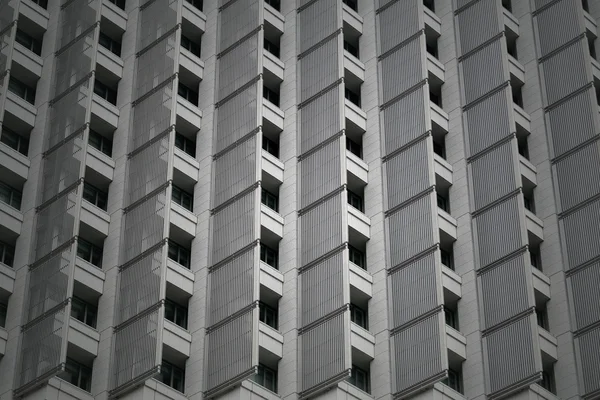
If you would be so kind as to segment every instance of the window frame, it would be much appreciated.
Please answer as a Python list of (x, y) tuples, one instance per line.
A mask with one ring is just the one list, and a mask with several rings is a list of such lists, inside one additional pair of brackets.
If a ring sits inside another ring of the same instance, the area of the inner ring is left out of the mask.
[[(29, 143), (29, 139), (21, 135), (6, 127), (2, 126), (2, 129), (0, 133), (0, 142), (11, 148), (16, 151), (25, 156), (28, 156)], [(12, 143), (6, 141), (9, 139), (3, 139), (11, 136), (13, 135), (16, 142), (16, 147), (12, 145)]]
[(198, 106), (199, 96), (198, 92), (194, 90), (181, 82), (178, 83), (178, 88), (177, 92), (178, 96), (192, 104), (196, 106)]
[(369, 327), (368, 311), (356, 305), (351, 303), (350, 306), (350, 314), (351, 322), (364, 329), (368, 331)]
[[(193, 195), (177, 186), (173, 184), (172, 187), (172, 193), (171, 200), (183, 208), (193, 213)], [(185, 199), (189, 200), (188, 201), (187, 205), (185, 205)]]
[[(174, 241), (169, 238), (168, 245), (168, 258), (174, 261), (183, 267), (187, 269), (191, 269), (191, 251), (183, 246)], [(171, 250), (177, 250), (177, 259), (171, 258)], [(183, 255), (187, 256), (187, 263), (184, 265), (181, 261)]]
[(196, 143), (192, 140), (180, 133), (176, 131), (175, 136), (175, 147), (181, 150), (185, 153), (194, 158), (196, 153)]
[(84, 180), (84, 185), (83, 189), (82, 198), (89, 203), (102, 210), (107, 212), (108, 197), (108, 193), (98, 188)]
[(201, 44), (198, 43), (194, 41), (182, 33), (181, 38), (181, 47), (183, 48), (195, 56), (199, 58), (201, 57)]
[[(278, 316), (278, 309), (274, 308), (263, 302), (259, 300), (259, 321), (276, 330), (278, 330), (279, 325)], [(269, 323), (269, 316), (271, 319), (271, 323)]]
[[(164, 384), (180, 392), (180, 393), (184, 393), (185, 385), (185, 369), (182, 369), (167, 361), (163, 359), (161, 364), (160, 373), (157, 378), (159, 378), (158, 380)], [(174, 382), (176, 373), (180, 373), (181, 380), (180, 385), (176, 386)], [(167, 372), (170, 375), (166, 378), (170, 381), (165, 383), (165, 376)]]
[[(259, 385), (268, 390), (276, 394), (278, 390), (278, 371), (270, 368), (259, 362), (257, 373), (253, 376), (252, 380)], [(267, 385), (266, 379), (269, 374), (271, 379), (272, 385)]]
[(346, 137), (346, 150), (358, 157), (360, 159), (362, 159), (363, 155), (362, 150), (362, 145), (348, 137)]
[[(453, 271), (455, 271), (455, 268), (453, 250), (449, 251), (440, 248), (440, 260), (442, 264)], [(446, 264), (444, 261), (446, 258)]]
[(362, 213), (364, 213), (364, 198), (360, 196), (354, 192), (348, 189), (347, 190), (347, 202), (348, 204)]
[[(203, 11), (203, 0), (185, 0), (186, 2), (190, 4), (196, 8), (201, 11)], [(199, 3), (199, 7), (198, 5)]]
[[(94, 266), (102, 270), (103, 254), (103, 249), (98, 246), (78, 236), (77, 241), (77, 245), (76, 256)], [(84, 257), (80, 255), (80, 245), (85, 246), (89, 246), (89, 257)], [(97, 260), (97, 264), (96, 264), (94, 260)]]
[[(91, 304), (76, 296), (72, 296), (71, 312), (71, 316), (86, 325), (96, 329), (97, 323), (98, 312), (98, 308)], [(82, 306), (83, 320), (74, 315), (74, 305)]]
[[(89, 133), (88, 142), (91, 146), (107, 156), (112, 158), (112, 152), (113, 142), (108, 138), (91, 129), (90, 129)], [(96, 144), (96, 140), (100, 142)]]
[(442, 381), (442, 383), (457, 392), (461, 394), (463, 393), (462, 373), (451, 368), (448, 368), (448, 377)]
[(261, 190), (261, 204), (263, 204), (270, 209), (276, 212), (279, 212), (279, 205), (278, 196), (262, 187)]
[[(278, 249), (274, 249), (261, 242), (260, 245), (260, 261), (261, 261), (268, 265), (277, 270), (279, 270)], [(272, 256), (274, 265), (268, 262), (269, 256)]]
[[(349, 253), (349, 261), (356, 265), (362, 269), (367, 271), (366, 264), (366, 256), (365, 252), (362, 251), (351, 245), (348, 245)], [(357, 256), (361, 257), (360, 258), (360, 263), (355, 262)]]
[[(108, 50), (112, 53), (119, 57), (121, 57), (122, 47), (122, 43), (119, 42), (115, 40), (101, 31), (100, 32), (98, 41), (99, 45), (100, 45)], [(107, 43), (103, 43), (103, 39), (105, 42)]]
[(2, 328), (6, 328), (6, 323), (7, 315), (8, 305), (4, 303), (0, 303), (0, 327)]
[[(66, 357), (65, 370), (58, 376), (63, 380), (87, 392), (91, 392), (91, 386), (92, 376), (93, 370), (69, 357)], [(71, 379), (67, 380), (67, 374), (73, 374), (74, 372), (76, 375), (76, 379), (77, 383), (73, 383)], [(83, 378), (87, 378), (87, 381), (82, 382)], [(88, 375), (84, 377), (84, 371)], [(71, 371), (67, 370), (71, 369)]]
[(0, 201), (17, 210), (20, 211), (22, 204), (22, 192), (5, 183), (0, 181), (0, 188), (5, 190), (8, 197), (8, 201), (3, 200), (0, 195)]
[[(35, 105), (36, 92), (36, 88), (32, 88), (23, 82), (15, 78), (11, 75), (9, 79), (8, 90), (32, 105)], [(24, 92), (21, 94), (20, 92)]]
[(263, 133), (262, 140), (262, 148), (263, 150), (277, 158), (279, 158), (279, 144), (265, 136)]
[[(41, 56), (42, 42), (36, 39), (23, 30), (17, 28), (15, 38), (15, 42), (28, 50), (38, 56)], [(20, 38), (23, 41), (19, 41)], [(29, 43), (23, 43), (27, 41)]]
[(94, 88), (93, 93), (97, 95), (104, 100), (112, 105), (116, 106), (117, 100), (118, 95), (117, 90), (111, 88), (97, 79), (96, 79), (94, 83)]
[[(371, 391), (370, 372), (363, 369), (353, 364), (352, 367), (350, 376), (347, 379), (348, 382), (355, 387), (365, 392), (370, 394)], [(364, 386), (360, 385), (357, 380), (358, 375), (362, 375), (364, 382)]]
[(459, 331), (459, 324), (458, 315), (457, 311), (455, 311), (449, 308), (444, 306), (445, 322), (445, 324), (457, 331)]
[(279, 107), (280, 103), (280, 94), (273, 90), (263, 85), (263, 98), (265, 99), (274, 105), (278, 107)]
[[(182, 328), (186, 330), (188, 329), (188, 308), (177, 303), (167, 298), (165, 300), (165, 318), (169, 321)], [(173, 319), (170, 319), (167, 315), (167, 308), (171, 306), (173, 313)], [(179, 320), (181, 322), (176, 322)]]
[[(280, 46), (279, 46), (266, 38), (264, 38), (263, 44), (263, 48), (278, 59), (280, 58)], [(267, 3), (268, 4), (266, 0), (265, 3)]]
[[(8, 266), (9, 267), (13, 268), (14, 264), (15, 247), (9, 244), (2, 241), (0, 241), (0, 263), (1, 263)], [(7, 255), (11, 256), (8, 259), (11, 262), (6, 262), (7, 260)]]
[(113, 4), (119, 8), (123, 10), (125, 10), (125, 4), (126, 4), (125, 0), (108, 0), (109, 2)]

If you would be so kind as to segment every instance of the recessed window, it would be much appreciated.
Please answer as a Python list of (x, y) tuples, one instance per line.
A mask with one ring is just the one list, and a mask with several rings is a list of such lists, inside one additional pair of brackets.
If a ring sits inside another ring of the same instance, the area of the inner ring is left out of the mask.
[(346, 149), (349, 151), (353, 154), (362, 159), (362, 145), (354, 141), (348, 137), (346, 137)]
[(0, 242), (0, 262), (10, 267), (13, 267), (15, 250), (14, 246), (12, 246), (6, 243), (2, 242)]
[(449, 250), (440, 249), (440, 251), (441, 263), (450, 269), (454, 271), (455, 270), (454, 263), (454, 257), (452, 251), (452, 250), (447, 251)]
[(258, 384), (275, 393), (277, 393), (277, 371), (266, 366), (262, 364), (259, 364), (257, 374), (253, 378), (254, 382)]
[(539, 253), (536, 249), (530, 247), (529, 249), (530, 259), (531, 265), (535, 268), (541, 271), (542, 271), (542, 268), (541, 257)]
[(462, 375), (461, 371), (458, 371), (453, 369), (449, 369), (448, 372), (448, 377), (443, 381), (441, 382), (443, 383), (449, 387), (457, 392), (462, 394), (463, 393), (462, 382)]
[(359, 51), (358, 47), (345, 40), (344, 40), (343, 44), (344, 46), (344, 50), (348, 51), (348, 52), (356, 58), (359, 58)]
[(350, 190), (347, 190), (347, 200), (348, 204), (359, 211), (364, 212), (364, 204), (362, 196), (359, 195), (355, 193)]
[(349, 378), (348, 377), (348, 382), (354, 386), (367, 393), (370, 393), (370, 376), (369, 372), (356, 366), (357, 365), (352, 365), (351, 374)]
[(541, 308), (536, 307), (535, 311), (536, 313), (536, 317), (538, 326), (546, 330), (549, 330), (549, 323), (547, 310), (545, 307)]
[(100, 32), (99, 39), (99, 44), (114, 54), (120, 57), (121, 55), (121, 43), (112, 39), (112, 38), (102, 32)]
[(512, 93), (513, 103), (517, 105), (522, 108), (523, 108), (523, 102), (522, 91), (520, 87), (512, 86), (511, 85), (512, 90)]
[(77, 245), (77, 257), (78, 257), (97, 267), (101, 268), (102, 260), (102, 248), (99, 247), (81, 238), (78, 238)]
[(275, 329), (278, 329), (278, 310), (260, 301), (259, 306), (259, 320), (269, 326)]
[(108, 194), (92, 185), (87, 182), (84, 182), (83, 199), (94, 205), (99, 208), (105, 211), (107, 210), (107, 202)]
[(367, 311), (351, 303), (350, 308), (351, 322), (352, 322), (361, 327), (364, 329), (368, 329), (368, 316)]
[(588, 0), (582, 0), (582, 6), (583, 10), (589, 13), (590, 9), (589, 10), (589, 5)]
[(437, 59), (439, 56), (438, 50), (438, 46), (437, 39), (435, 40), (431, 40), (427, 42), (426, 47), (426, 51)]
[(73, 297), (71, 307), (71, 316), (76, 319), (93, 328), (96, 328), (97, 316), (97, 307), (94, 306), (77, 297)]
[(92, 369), (68, 357), (67, 357), (65, 365), (65, 370), (58, 376), (62, 379), (88, 392), (91, 390)]
[(192, 89), (180, 82), (179, 81), (178, 90), (178, 95), (189, 102), (196, 106), (198, 106), (198, 92)]
[(28, 139), (7, 128), (3, 127), (1, 132), (0, 141), (13, 149), (26, 156), (28, 155), (29, 141)]
[(190, 269), (190, 251), (184, 247), (178, 244), (171, 240), (169, 240), (168, 247), (168, 257), (186, 268)]
[(512, 1), (510, 0), (502, 0), (502, 6), (507, 10), (511, 12), (512, 12)]
[(20, 81), (12, 76), (10, 76), (8, 90), (15, 94), (26, 101), (31, 104), (35, 104), (36, 89), (31, 87)]
[(440, 108), (442, 108), (442, 101), (441, 94), (438, 92), (436, 92), (430, 91), (430, 101), (436, 105)]
[(35, 54), (39, 56), (41, 55), (42, 43), (31, 36), (25, 32), (19, 29), (17, 29), (15, 40), (18, 43)]
[(279, 145), (274, 141), (263, 135), (262, 138), (262, 149), (266, 151), (270, 154), (277, 158), (279, 157)]
[(22, 199), (22, 192), (2, 182), (0, 182), (0, 201), (5, 203), (10, 206), (20, 211)]
[(47, 0), (29, 0), (33, 3), (44, 9), (47, 9)]
[(524, 195), (524, 207), (529, 211), (535, 214), (535, 204), (533, 195), (532, 193), (528, 195)]
[(360, 96), (361, 95), (348, 88), (345, 88), (345, 98), (351, 102), (352, 103), (359, 107), (361, 106)]
[(187, 210), (192, 211), (193, 209), (193, 195), (185, 191), (174, 185), (172, 187), (172, 200), (177, 204), (181, 206)]
[(349, 250), (349, 261), (358, 266), (361, 268), (366, 270), (366, 267), (365, 254), (361, 251), (354, 247), (350, 245), (348, 246)]
[(434, 140), (433, 143), (433, 147), (434, 153), (441, 157), (441, 158), (446, 159), (446, 152), (445, 143), (443, 139), (441, 140)]
[(265, 38), (264, 41), (264, 49), (278, 58), (280, 57), (280, 48), (278, 45), (271, 41)]
[(201, 11), (203, 10), (203, 0), (184, 0), (188, 3), (192, 5), (196, 8)]
[(450, 212), (450, 208), (448, 198), (445, 196), (439, 193), (437, 193), (437, 203), (438, 207), (448, 213)]
[(182, 34), (181, 37), (181, 46), (197, 57), (201, 57), (201, 45), (193, 41), (186, 36)]
[(280, 0), (265, 0), (265, 3), (269, 5), (273, 8), (278, 11), (280, 11)]
[(270, 192), (263, 188), (261, 190), (261, 203), (265, 205), (269, 208), (273, 210), (278, 212), (278, 196)]
[(434, 0), (424, 0), (423, 2), (424, 6), (434, 12), (435, 12), (435, 4)]
[(587, 37), (588, 46), (590, 55), (594, 60), (597, 60), (596, 53), (595, 43), (595, 39), (589, 35), (586, 35)]
[(357, 1), (355, 0), (343, 0), (343, 3), (347, 5), (348, 7), (357, 12), (358, 10), (357, 5)]
[(445, 319), (445, 324), (449, 326), (456, 330), (458, 330), (459, 329), (457, 312), (447, 307), (444, 307)]
[(545, 389), (554, 394), (556, 394), (556, 386), (554, 370), (554, 365), (548, 365), (543, 367), (542, 376), (542, 380), (538, 384)]
[(160, 374), (158, 378), (159, 381), (165, 384), (182, 393), (184, 392), (185, 376), (185, 371), (182, 369), (164, 360), (163, 361), (160, 370)]
[(279, 106), (280, 99), (279, 95), (280, 94), (275, 91), (265, 86), (263, 88), (263, 97), (271, 103), (275, 105), (275, 106)]
[(183, 328), (183, 329), (187, 329), (188, 319), (188, 309), (169, 299), (165, 299), (165, 318), (170, 321)]
[(260, 247), (260, 260), (273, 268), (278, 269), (278, 251), (268, 246), (261, 242)]
[(117, 101), (117, 91), (111, 88), (99, 81), (95, 79), (94, 88), (94, 93), (111, 104), (116, 105)]
[(180, 149), (192, 157), (195, 157), (196, 147), (196, 143), (191, 140), (183, 135), (177, 132), (176, 131), (175, 138), (175, 147), (179, 148)]
[(94, 148), (100, 151), (106, 155), (112, 158), (112, 150), (113, 144), (111, 140), (90, 129), (88, 143)]
[(526, 136), (518, 136), (517, 138), (518, 150), (519, 154), (525, 158), (525, 159), (529, 160), (529, 156), (528, 139)]
[(7, 309), (7, 305), (3, 303), (0, 303), (0, 327), (4, 328), (6, 327)]
[(118, 7), (123, 10), (125, 9), (125, 0), (107, 0), (111, 3), (114, 4)]

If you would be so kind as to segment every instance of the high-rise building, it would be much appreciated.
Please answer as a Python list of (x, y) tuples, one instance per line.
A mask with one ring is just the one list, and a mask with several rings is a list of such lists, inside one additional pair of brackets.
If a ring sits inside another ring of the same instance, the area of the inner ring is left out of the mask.
[(55, 0), (0, 0), (0, 399), (347, 399), (600, 399), (600, 65), (596, 60), (600, 0)]

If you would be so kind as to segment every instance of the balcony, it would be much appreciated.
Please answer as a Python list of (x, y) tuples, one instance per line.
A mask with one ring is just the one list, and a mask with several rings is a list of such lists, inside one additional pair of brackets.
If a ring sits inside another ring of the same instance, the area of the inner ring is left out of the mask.
[(354, 323), (351, 323), (351, 339), (352, 353), (358, 352), (361, 355), (355, 358), (353, 353), (353, 359), (359, 358), (365, 358), (371, 360), (373, 360), (375, 356), (375, 339), (374, 335), (369, 332), (361, 327)]
[(118, 27), (121, 31), (125, 32), (127, 24), (128, 16), (126, 12), (107, 0), (102, 0), (102, 6), (101, 15), (103, 19), (109, 21)]
[(540, 348), (542, 355), (543, 361), (550, 361), (554, 362), (558, 361), (557, 348), (557, 339), (549, 332), (542, 328), (538, 326)]
[(531, 162), (521, 155), (519, 155), (520, 171), (522, 179), (524, 180), (523, 185), (527, 187), (533, 187), (537, 186), (537, 173), (536, 168)]
[(343, 3), (343, 21), (344, 25), (347, 25), (357, 32), (361, 36), (363, 32), (363, 18), (355, 11), (350, 8), (347, 4)]
[(37, 110), (35, 106), (29, 103), (12, 92), (7, 90), (6, 96), (5, 111), (13, 115), (19, 119), (27, 125), (28, 129), (32, 129), (35, 124), (35, 119), (37, 114)]
[(509, 31), (511, 31), (507, 34), (513, 34), (511, 35), (519, 36), (519, 23), (515, 16), (509, 11), (506, 8), (502, 7), (504, 24), (505, 28)]
[(206, 21), (207, 19), (205, 14), (197, 8), (188, 2), (183, 0), (183, 14), (182, 12), (183, 17), (197, 28), (203, 32), (206, 32)]
[(6, 347), (8, 339), (8, 332), (5, 328), (0, 328), (0, 358), (5, 355), (6, 351)]
[(530, 242), (538, 243), (544, 240), (543, 229), (543, 224), (542, 220), (535, 215), (529, 210), (525, 209), (526, 225), (529, 237), (530, 237)]
[(86, 167), (90, 168), (111, 182), (114, 178), (115, 162), (113, 159), (95, 148), (89, 145), (87, 148)]
[(365, 68), (364, 64), (357, 58), (351, 54), (346, 50), (344, 50), (344, 60), (343, 62), (345, 73), (352, 75), (352, 80), (357, 81), (361, 83), (365, 81)]
[(441, 36), (441, 20), (433, 11), (426, 7), (423, 7), (424, 11), (424, 20), (426, 28), (431, 30), (437, 34), (437, 36)]
[(440, 208), (437, 209), (438, 215), (438, 226), (441, 232), (450, 238), (448, 239), (453, 242), (457, 240), (457, 221), (449, 214)]
[(280, 240), (283, 236), (283, 232), (284, 218), (279, 214), (275, 211), (271, 209), (263, 204), (261, 204), (261, 227), (268, 231)]
[(278, 107), (269, 101), (267, 100), (263, 100), (263, 118), (268, 122), (274, 126), (279, 132), (283, 131), (284, 125), (284, 112)]
[(192, 336), (189, 332), (178, 325), (164, 318), (163, 343), (165, 347), (163, 352), (170, 353), (174, 352), (178, 353), (179, 357), (189, 358), (191, 351)]
[(103, 293), (103, 287), (105, 279), (105, 275), (104, 271), (88, 262), (76, 256), (74, 277), (75, 281), (83, 285), (90, 290), (94, 292), (97, 296), (101, 296)]
[(270, 360), (274, 359), (279, 360), (283, 357), (283, 335), (273, 328), (261, 322), (259, 324), (259, 354), (261, 354), (260, 358)]
[(264, 10), (264, 21), (269, 24), (277, 30), (280, 35), (284, 32), (285, 17), (278, 11), (269, 5), (265, 3)]
[(428, 73), (432, 75), (440, 81), (445, 83), (445, 68), (443, 64), (434, 56), (427, 51), (427, 67)]
[(525, 70), (523, 65), (517, 60), (512, 56), (508, 53), (509, 69), (511, 80), (512, 85), (516, 84), (520, 86), (524, 85), (525, 81)]
[(182, 67), (188, 71), (192, 74), (199, 80), (203, 79), (204, 66), (204, 62), (197, 56), (192, 53), (186, 49), (182, 47), (180, 53), (180, 67)]
[[(180, 96), (178, 96), (177, 101), (177, 118), (180, 118), (189, 124), (199, 129), (201, 125), (202, 117), (202, 113), (200, 109), (195, 105), (184, 99)], [(188, 4), (186, 1), (184, 4)]]
[(10, 296), (14, 291), (14, 287), (16, 276), (16, 271), (12, 268), (5, 264), (0, 261), (0, 297), (5, 296), (3, 295)]
[(271, 154), (264, 150), (262, 150), (262, 168), (263, 174), (267, 174), (271, 178), (272, 178), (277, 185), (283, 184), (284, 172), (284, 165), (281, 161)]
[(349, 151), (346, 151), (346, 166), (348, 173), (352, 175), (361, 182), (363, 186), (368, 184), (368, 173), (369, 169), (367, 164), (361, 159), (357, 156)]
[(102, 98), (96, 94), (93, 94), (92, 105), (91, 111), (93, 115), (100, 119), (104, 122), (108, 124), (112, 130), (116, 130), (118, 125), (119, 115), (119, 109), (115, 106)]
[(0, 159), (2, 159), (2, 166), (10, 171), (16, 175), (23, 181), (27, 180), (30, 166), (30, 162), (28, 157), (11, 148), (3, 143), (0, 143)]
[(260, 270), (259, 277), (260, 285), (268, 289), (274, 293), (279, 297), (282, 297), (283, 293), (283, 284), (284, 278), (282, 273), (269, 265), (261, 261), (259, 264)]
[(84, 353), (89, 357), (96, 357), (98, 354), (98, 350), (100, 335), (97, 330), (74, 318), (70, 318), (69, 322), (68, 337), (69, 346), (74, 346)]
[(551, 285), (550, 278), (541, 271), (535, 267), (531, 266), (532, 275), (533, 279), (533, 284), (536, 301), (536, 304), (543, 304), (550, 299), (551, 289), (550, 290)]
[(462, 361), (466, 360), (467, 353), (466, 350), (466, 339), (461, 333), (449, 326), (445, 324), (446, 334), (446, 344), (449, 354), (449, 361)]
[(583, 11), (585, 25), (586, 31), (590, 33), (595, 37), (597, 36), (597, 26), (595, 18), (590, 15), (587, 11)]
[(190, 179), (195, 183), (198, 182), (199, 170), (200, 166), (198, 161), (194, 158), (179, 148), (175, 148), (174, 153), (174, 168)]
[(17, 236), (21, 234), (22, 227), (23, 221), (23, 214), (18, 210), (14, 208), (3, 202), (0, 202), (0, 226), (3, 226)]
[(38, 6), (32, 2), (28, 1), (23, 1), (22, 4), (19, 4), (19, 13), (25, 17), (33, 22), (45, 31), (48, 29), (49, 15), (48, 11)]
[(105, 237), (108, 236), (109, 231), (110, 219), (109, 214), (105, 211), (95, 206), (87, 201), (82, 201), (81, 214), (81, 222), (85, 224), (93, 229)]
[(23, 47), (21, 44), (15, 43), (13, 54), (13, 62), (19, 65), (25, 69), (34, 76), (39, 79), (42, 75), (43, 61), (41, 57)]
[(278, 58), (274, 55), (268, 51), (263, 51), (263, 68), (275, 77), (275, 79), (282, 83), (284, 76), (285, 64)]
[(443, 132), (448, 133), (449, 131), (449, 117), (447, 113), (434, 103), (430, 101), (430, 116), (433, 124), (437, 125)]
[(462, 298), (462, 278), (455, 272), (449, 268), (444, 265), (441, 266), (442, 272), (442, 281), (444, 293), (444, 299), (450, 301), (454, 301)]
[(347, 207), (348, 211), (348, 224), (351, 236), (358, 235), (359, 240), (366, 241), (370, 239), (370, 219), (364, 214), (352, 206), (348, 205)]
[(123, 76), (123, 60), (118, 56), (103, 46), (98, 44), (97, 60), (97, 64), (105, 69), (112, 75), (112, 79), (116, 80), (120, 80)]
[(366, 113), (359, 107), (347, 99), (345, 99), (345, 116), (346, 120), (350, 122), (360, 129), (362, 132), (366, 132)]
[(198, 218), (190, 211), (175, 203), (176, 202), (171, 202), (171, 207), (170, 222), (188, 235), (190, 239), (196, 237), (196, 227), (198, 222)]
[(175, 261), (169, 258), (167, 260), (167, 270), (166, 279), (169, 284), (183, 291), (189, 296), (193, 296), (193, 287), (195, 279), (194, 273), (193, 273), (188, 269), (179, 264)]
[(436, 185), (441, 186), (449, 186), (453, 184), (453, 169), (451, 165), (447, 161), (437, 154), (434, 153), (434, 169), (436, 177)]
[(531, 117), (518, 105), (513, 103), (514, 114), (515, 124), (517, 125), (517, 129), (521, 128), (520, 129), (525, 131), (531, 133)]
[(373, 292), (373, 277), (365, 270), (353, 263), (349, 261), (349, 282), (351, 287), (359, 291), (363, 294), (368, 298), (372, 298)]

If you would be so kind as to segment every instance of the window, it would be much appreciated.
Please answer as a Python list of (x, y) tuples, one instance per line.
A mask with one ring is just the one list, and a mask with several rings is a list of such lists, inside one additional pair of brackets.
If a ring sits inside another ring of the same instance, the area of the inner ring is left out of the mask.
[(65, 365), (65, 370), (58, 376), (62, 379), (90, 393), (91, 388), (92, 370), (84, 365), (79, 363), (71, 358), (67, 357)]
[(596, 54), (595, 43), (595, 39), (589, 35), (587, 35), (587, 39), (590, 56), (595, 60), (597, 59)]
[(0, 327), (5, 328), (6, 326), (7, 309), (7, 305), (2, 303), (0, 303)]
[(118, 42), (114, 40), (102, 32), (100, 32), (99, 39), (99, 44), (104, 47), (110, 51), (114, 54), (120, 57), (121, 55), (121, 43)]
[(257, 374), (253, 378), (254, 382), (275, 393), (277, 393), (277, 371), (267, 367), (263, 364), (259, 364)]
[(89, 138), (88, 143), (93, 147), (110, 157), (112, 157), (112, 148), (113, 144), (111, 140), (90, 129)]
[(360, 107), (360, 95), (356, 93), (348, 88), (345, 88), (345, 98), (357, 106)]
[(278, 251), (269, 247), (261, 242), (260, 247), (260, 260), (267, 264), (276, 269), (278, 269)]
[(201, 46), (184, 35), (182, 33), (181, 38), (181, 46), (197, 57), (200, 57), (201, 53)]
[(1, 201), (18, 210), (20, 210), (22, 198), (22, 193), (19, 191), (4, 183), (0, 182), (0, 201)]
[(196, 8), (200, 10), (201, 12), (203, 9), (203, 0), (186, 0), (186, 2), (192, 5)]
[(193, 209), (193, 196), (173, 184), (172, 191), (172, 200), (177, 204), (190, 211), (194, 210)]
[(11, 130), (7, 128), (3, 127), (1, 132), (0, 141), (13, 149), (26, 156), (28, 155), (29, 140), (24, 137), (19, 135)]
[(354, 247), (350, 245), (348, 246), (349, 250), (349, 261), (353, 263), (361, 268), (366, 270), (365, 254), (361, 251)]
[(280, 0), (265, 0), (265, 3), (269, 5), (273, 8), (278, 11), (280, 11)]
[(518, 105), (519, 107), (523, 108), (523, 102), (522, 91), (520, 87), (514, 87), (513, 85), (512, 90), (512, 96), (514, 104)]
[(94, 93), (101, 97), (103, 99), (116, 106), (117, 98), (117, 91), (112, 89), (105, 85), (101, 82), (95, 79), (94, 88)]
[(535, 268), (541, 271), (542, 271), (541, 259), (540, 254), (536, 251), (534, 249), (530, 248), (529, 250), (530, 258), (531, 265)]
[(355, 365), (352, 365), (351, 374), (348, 380), (349, 383), (367, 393), (370, 393), (370, 373), (360, 368)]
[(278, 58), (280, 57), (280, 47), (271, 41), (265, 38), (264, 41), (264, 49)]
[(358, 48), (347, 41), (344, 40), (344, 50), (348, 51), (350, 54), (357, 58), (359, 58), (359, 52)]
[(434, 141), (433, 143), (433, 147), (434, 153), (440, 156), (441, 158), (446, 159), (446, 153), (445, 144), (444, 142)]
[(446, 307), (444, 307), (445, 319), (445, 324), (449, 326), (456, 330), (458, 330), (458, 317), (456, 312)]
[(589, 5), (588, 0), (582, 0), (582, 6), (583, 10), (589, 13), (590, 9), (589, 10)]
[(448, 377), (441, 383), (443, 383), (452, 389), (462, 394), (463, 393), (462, 384), (462, 377), (460, 372), (449, 368), (448, 373)]
[(74, 296), (72, 299), (71, 312), (71, 316), (89, 326), (96, 329), (97, 313), (97, 307), (94, 306)]
[(263, 135), (262, 140), (262, 149), (266, 151), (274, 156), (278, 158), (279, 156), (279, 145), (274, 141), (270, 139)]
[(12, 76), (10, 76), (8, 90), (12, 92), (26, 101), (31, 104), (35, 104), (36, 89), (28, 86), (24, 83), (18, 80)]
[(86, 182), (84, 182), (83, 199), (94, 205), (99, 208), (105, 211), (107, 210), (107, 193), (101, 190)]
[(176, 303), (171, 300), (167, 299), (165, 301), (165, 318), (168, 320), (185, 329), (187, 329), (188, 312), (187, 308)]
[(554, 370), (553, 365), (545, 367), (544, 366), (542, 373), (542, 379), (538, 384), (545, 389), (554, 394), (556, 394), (556, 389), (554, 375)]
[(368, 316), (366, 311), (359, 307), (351, 303), (350, 308), (351, 322), (352, 322), (361, 327), (365, 329), (368, 329)]
[(263, 188), (261, 190), (261, 203), (265, 205), (269, 208), (275, 211), (278, 211), (278, 196), (270, 192)]
[(41, 53), (42, 43), (23, 31), (19, 29), (17, 29), (15, 40), (18, 43), (40, 57)]
[(179, 148), (180, 149), (192, 157), (195, 157), (195, 154), (196, 146), (194, 142), (188, 138), (177, 132), (176, 131), (175, 138), (175, 147)]
[(435, 12), (435, 4), (434, 0), (424, 0), (423, 2), (424, 6), (431, 10), (431, 11)]
[(364, 209), (363, 198), (355, 193), (349, 190), (347, 190), (347, 200), (348, 204), (349, 204), (356, 209), (364, 213)]
[(347, 5), (348, 7), (357, 12), (358, 11), (357, 6), (357, 1), (355, 0), (343, 0), (343, 3)]
[(278, 311), (274, 308), (273, 308), (262, 302), (259, 302), (259, 320), (269, 326), (275, 329), (278, 329)]
[(440, 108), (442, 108), (442, 101), (441, 96), (437, 93), (431, 92), (430, 90), (430, 101), (436, 105)]
[(454, 260), (453, 255), (451, 250), (449, 251), (445, 251), (447, 250), (440, 249), (441, 263), (450, 269), (454, 271)]
[(529, 155), (528, 142), (527, 137), (518, 137), (517, 143), (518, 145), (518, 153), (526, 159), (529, 160)]
[(437, 193), (437, 203), (438, 207), (448, 213), (450, 212), (449, 202), (447, 198), (439, 193)]
[(502, 0), (502, 6), (507, 10), (511, 12), (512, 12), (512, 1), (510, 0)]
[(78, 238), (77, 247), (77, 257), (78, 257), (88, 262), (97, 267), (101, 268), (102, 258), (102, 249), (81, 238)]
[(169, 239), (168, 252), (168, 257), (186, 268), (190, 269), (190, 251), (182, 246), (176, 243)]
[(439, 56), (438, 49), (438, 45), (437, 40), (436, 40), (432, 42), (428, 42), (426, 45), (426, 51), (437, 59)]
[(536, 307), (535, 311), (536, 313), (537, 322), (538, 326), (546, 330), (549, 330), (549, 326), (548, 315), (547, 311), (545, 308), (541, 309)]
[(346, 138), (346, 149), (352, 153), (353, 154), (362, 159), (362, 146), (358, 143), (347, 137)]
[(524, 207), (529, 211), (535, 214), (535, 204), (533, 196), (533, 194), (532, 193), (531, 197), (527, 196), (528, 197), (524, 196)]
[(196, 106), (198, 106), (198, 93), (185, 85), (183, 83), (179, 82), (178, 89), (178, 95), (186, 100)]
[(516, 39), (512, 40), (507, 40), (507, 53), (515, 59), (519, 59), (518, 58)]
[(123, 10), (125, 9), (125, 0), (107, 0), (111, 3), (114, 4), (118, 7)]
[(47, 9), (47, 0), (31, 0), (32, 3), (36, 4), (42, 8), (45, 9)]
[(160, 370), (160, 374), (158, 380), (163, 383), (182, 393), (183, 393), (184, 389), (185, 377), (185, 371), (164, 360), (163, 361)]
[(2, 242), (0, 242), (0, 262), (10, 267), (13, 267), (14, 260), (15, 248), (12, 246), (6, 243)]
[(263, 86), (263, 97), (270, 102), (276, 106), (279, 106), (280, 99), (278, 93), (265, 86)]

